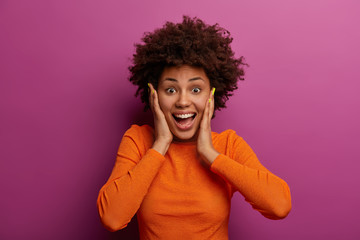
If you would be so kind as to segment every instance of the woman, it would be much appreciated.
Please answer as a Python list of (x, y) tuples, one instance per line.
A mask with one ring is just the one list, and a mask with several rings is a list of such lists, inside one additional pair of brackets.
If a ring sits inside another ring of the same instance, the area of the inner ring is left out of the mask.
[(217, 25), (209, 26), (199, 19), (184, 17), (183, 22), (178, 24), (168, 22), (163, 27), (145, 35), (143, 39), (144, 44), (137, 44), (132, 65), (129, 69), (131, 73), (130, 81), (138, 87), (137, 93), (145, 104), (145, 108), (151, 108), (154, 118), (154, 128), (147, 125), (141, 126), (133, 125), (124, 135), (118, 151), (116, 162), (110, 177), (106, 184), (101, 188), (97, 202), (99, 213), (104, 226), (112, 232), (126, 227), (133, 216), (137, 213), (141, 239), (228, 239), (228, 226), (231, 198), (235, 191), (239, 191), (252, 206), (268, 219), (281, 219), (287, 216), (291, 208), (291, 200), (288, 185), (261, 165), (254, 153), (247, 143), (232, 130), (216, 133), (211, 131), (211, 121), (214, 111), (225, 107), (226, 100), (237, 87), (237, 80), (243, 80), (243, 58), (236, 59), (230, 47), (232, 39), (227, 31)]

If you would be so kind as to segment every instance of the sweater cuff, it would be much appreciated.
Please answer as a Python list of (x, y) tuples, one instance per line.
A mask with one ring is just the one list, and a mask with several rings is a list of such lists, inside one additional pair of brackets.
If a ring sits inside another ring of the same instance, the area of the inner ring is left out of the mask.
[(160, 160), (160, 162), (166, 161), (165, 160), (165, 156), (164, 156), (160, 153), (154, 149), (150, 148), (146, 153), (147, 155), (148, 153), (150, 157), (156, 159)]
[(222, 154), (219, 154), (210, 167), (211, 171), (221, 176), (223, 176), (228, 170), (232, 171), (230, 170), (234, 167), (232, 167), (232, 161), (234, 160), (229, 161), (229, 159), (226, 155)]

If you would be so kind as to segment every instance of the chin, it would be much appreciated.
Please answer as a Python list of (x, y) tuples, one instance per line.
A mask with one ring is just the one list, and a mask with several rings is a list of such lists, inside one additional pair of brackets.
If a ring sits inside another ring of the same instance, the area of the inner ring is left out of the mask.
[(183, 142), (189, 142), (196, 141), (197, 135), (197, 130), (196, 132), (190, 131), (192, 132), (175, 132), (175, 135), (173, 131), (174, 140), (176, 141)]

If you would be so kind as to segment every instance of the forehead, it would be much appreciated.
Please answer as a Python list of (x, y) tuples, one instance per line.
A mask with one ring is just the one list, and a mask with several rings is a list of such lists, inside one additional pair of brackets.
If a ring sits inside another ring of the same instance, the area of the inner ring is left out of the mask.
[(183, 82), (196, 81), (198, 80), (208, 84), (210, 83), (208, 78), (203, 68), (186, 65), (181, 65), (183, 66), (173, 66), (164, 68), (159, 80), (159, 84), (170, 81), (175, 82), (179, 82), (179, 83)]

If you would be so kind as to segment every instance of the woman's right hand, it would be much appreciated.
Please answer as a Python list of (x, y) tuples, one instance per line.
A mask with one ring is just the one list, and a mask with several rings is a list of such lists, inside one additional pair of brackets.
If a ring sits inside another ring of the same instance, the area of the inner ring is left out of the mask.
[(164, 115), (160, 107), (158, 97), (157, 91), (154, 89), (153, 85), (149, 83), (148, 85), (150, 90), (150, 98), (149, 96), (150, 107), (154, 117), (155, 137), (155, 139), (152, 148), (157, 151), (163, 155), (165, 155), (173, 139), (173, 136), (169, 128)]

